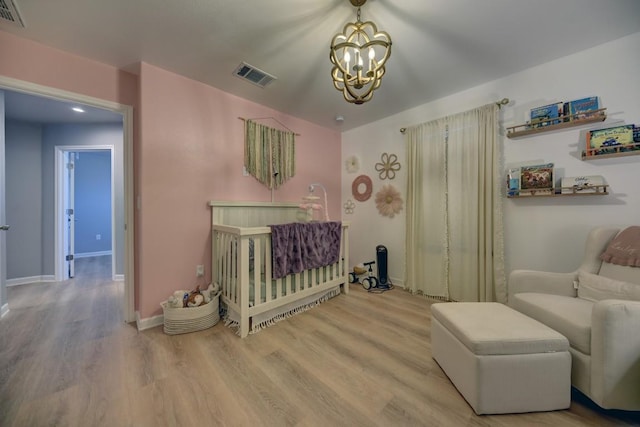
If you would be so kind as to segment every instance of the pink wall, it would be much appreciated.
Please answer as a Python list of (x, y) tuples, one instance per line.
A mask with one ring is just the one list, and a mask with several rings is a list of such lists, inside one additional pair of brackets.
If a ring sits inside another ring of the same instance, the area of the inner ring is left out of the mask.
[(0, 75), (49, 87), (60, 89), (131, 106), (137, 106), (137, 76), (107, 65), (59, 50), (0, 31)]
[[(244, 143), (243, 122), (237, 118), (274, 117), (299, 134), (296, 140), (296, 176), (275, 191), (274, 200), (298, 202), (311, 182), (320, 182), (328, 189), (331, 216), (338, 220), (341, 216), (340, 202), (341, 138), (339, 133), (314, 125), (148, 64), (142, 63), (140, 73), (140, 164), (139, 177), (141, 204), (139, 227), (141, 234), (138, 271), (141, 284), (140, 289), (139, 310), (142, 318), (160, 313), (159, 303), (177, 289), (189, 289), (196, 283), (195, 270), (197, 264), (204, 264), (210, 280), (210, 213), (207, 203), (211, 200), (236, 200), (269, 201), (272, 193), (252, 177), (242, 177)], [(277, 122), (261, 121), (277, 128)]]
[(0, 75), (111, 101), (134, 106), (134, 143), (136, 196), (140, 197), (140, 209), (136, 211), (136, 307), (143, 319), (161, 313), (159, 304), (178, 288), (190, 288), (195, 282), (195, 264), (204, 264), (210, 280), (210, 218), (207, 204), (210, 199), (270, 201), (270, 191), (250, 178), (242, 176), (243, 142), (243, 124), (237, 117), (274, 117), (301, 135), (297, 140), (297, 175), (275, 193), (275, 201), (299, 201), (310, 182), (320, 182), (328, 189), (331, 219), (341, 218), (340, 174), (341, 170), (340, 134), (242, 99), (205, 85), (147, 64), (141, 64), (139, 77), (107, 65), (61, 51), (0, 31)]

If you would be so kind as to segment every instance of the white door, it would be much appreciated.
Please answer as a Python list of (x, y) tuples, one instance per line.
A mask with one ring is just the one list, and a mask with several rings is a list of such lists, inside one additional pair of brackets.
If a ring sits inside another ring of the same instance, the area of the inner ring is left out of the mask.
[(64, 190), (64, 213), (66, 221), (66, 229), (64, 235), (65, 263), (65, 279), (75, 277), (75, 272), (74, 256), (75, 248), (75, 209), (74, 205), (75, 171), (74, 166), (75, 152), (65, 152), (65, 159)]
[(4, 92), (0, 89), (0, 178), (0, 318), (8, 309), (6, 294), (6, 272), (4, 271), (6, 262), (6, 232), (9, 228), (6, 223), (5, 196), (5, 123), (4, 118), (5, 114), (4, 110)]

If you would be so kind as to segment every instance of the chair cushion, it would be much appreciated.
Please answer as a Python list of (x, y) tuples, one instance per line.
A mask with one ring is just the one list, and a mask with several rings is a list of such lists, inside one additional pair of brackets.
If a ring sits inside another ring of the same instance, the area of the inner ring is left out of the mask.
[(594, 302), (585, 299), (537, 293), (517, 293), (513, 297), (512, 307), (526, 315), (535, 319), (557, 331), (568, 339), (572, 347), (587, 355), (591, 354), (591, 315)]
[(607, 299), (616, 299), (640, 301), (640, 285), (620, 281), (601, 276), (579, 271), (578, 274), (578, 297), (595, 302)]

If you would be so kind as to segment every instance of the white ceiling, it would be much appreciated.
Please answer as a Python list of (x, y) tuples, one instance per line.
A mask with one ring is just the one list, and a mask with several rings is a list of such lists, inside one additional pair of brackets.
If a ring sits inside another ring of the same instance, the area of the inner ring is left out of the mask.
[[(369, 0), (362, 8), (362, 20), (374, 20), (380, 30), (388, 31), (393, 41), (392, 53), (382, 83), (371, 101), (363, 105), (349, 105), (333, 87), (330, 76), (329, 43), (334, 34), (340, 31), (346, 22), (355, 20), (355, 8), (346, 0), (121, 0), (99, 1), (73, 0), (15, 0), (26, 25), (24, 29), (0, 23), (1, 30), (133, 72), (137, 63), (144, 61), (286, 113), (332, 128), (347, 130), (460, 91), (584, 49), (640, 31), (640, 0)], [(231, 74), (242, 60), (279, 78), (264, 90), (237, 78)], [(344, 116), (344, 124), (335, 123), (336, 114)]]
[[(5, 92), (5, 117), (10, 119), (42, 124), (79, 123), (120, 123), (124, 120), (122, 114), (89, 106), (38, 96), (7, 90)], [(83, 108), (84, 112), (76, 112), (71, 109), (75, 107)]]

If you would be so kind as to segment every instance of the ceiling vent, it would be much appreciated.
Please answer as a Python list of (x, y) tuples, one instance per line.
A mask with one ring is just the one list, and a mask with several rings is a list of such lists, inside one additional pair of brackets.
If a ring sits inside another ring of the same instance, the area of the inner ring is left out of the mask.
[(20, 15), (18, 10), (17, 5), (13, 0), (0, 0), (0, 24), (5, 23), (9, 23), (13, 25), (18, 27), (25, 28), (25, 24)]
[(234, 71), (234, 75), (251, 83), (263, 88), (278, 78), (265, 72), (257, 68), (246, 63), (242, 62)]

